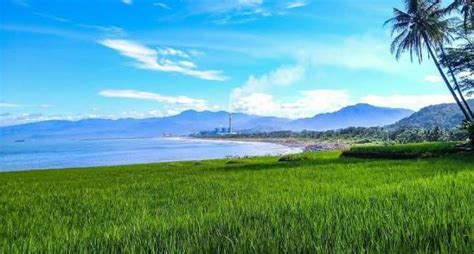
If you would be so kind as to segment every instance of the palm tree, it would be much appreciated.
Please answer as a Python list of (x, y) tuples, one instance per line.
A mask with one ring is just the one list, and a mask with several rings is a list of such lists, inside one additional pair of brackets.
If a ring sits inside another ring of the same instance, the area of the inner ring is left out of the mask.
[[(446, 14), (450, 14), (454, 11), (458, 11), (463, 17), (462, 24), (455, 29), (459, 37), (465, 39), (468, 43), (472, 43), (470, 39), (471, 35), (470, 34), (474, 27), (474, 0), (455, 0), (443, 10)], [(448, 72), (449, 72), (454, 83), (454, 85), (469, 114), (470, 114), (471, 118), (474, 118), (474, 114), (466, 100), (451, 67), (450, 59), (446, 55), (443, 45), (440, 45), (441, 53), (441, 57), (443, 61), (443, 65), (448, 68)]]
[(457, 96), (441, 67), (434, 50), (433, 45), (440, 45), (443, 43), (451, 41), (452, 38), (450, 34), (449, 20), (443, 18), (445, 12), (439, 8), (439, 1), (421, 0), (405, 0), (405, 7), (406, 11), (402, 11), (396, 8), (393, 9), (394, 17), (386, 21), (385, 24), (392, 24), (392, 36), (397, 33), (391, 45), (391, 52), (396, 55), (397, 61), (403, 53), (409, 51), (411, 61), (413, 61), (413, 56), (416, 55), (420, 63), (423, 59), (423, 54), (425, 47), (428, 51), (428, 57), (432, 58), (444, 82), (467, 120), (472, 120), (471, 116), (469, 115)]
[(464, 96), (460, 86), (455, 75), (453, 70), (451, 66), (451, 63), (448, 57), (446, 57), (446, 54), (443, 46), (441, 43), (440, 47), (441, 51), (441, 57), (444, 61), (444, 65), (448, 68), (448, 71), (451, 76), (452, 80), (460, 98), (461, 98), (462, 102), (469, 114), (471, 118), (471, 121), (474, 117), (474, 115), (469, 105)]
[(460, 12), (463, 17), (463, 23), (465, 30), (466, 28), (474, 26), (474, 1), (472, 0), (454, 0), (451, 4), (446, 7), (445, 10), (447, 13), (451, 13), (452, 11), (457, 10)]

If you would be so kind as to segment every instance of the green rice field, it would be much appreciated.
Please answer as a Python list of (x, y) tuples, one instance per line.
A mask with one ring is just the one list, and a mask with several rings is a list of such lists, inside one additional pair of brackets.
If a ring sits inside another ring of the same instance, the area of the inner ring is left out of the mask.
[(277, 252), (340, 253), (354, 252), (397, 253), (431, 253), (435, 252), (474, 253), (474, 155), (468, 153), (413, 160), (370, 160), (340, 157), (340, 152), (321, 152), (296, 155), (285, 161), (278, 161), (279, 157), (259, 157), (253, 158), (90, 168), (0, 173), (0, 253), (50, 252), (61, 253), (93, 252), (98, 253), (164, 253), (240, 253), (244, 252), (273, 253)]

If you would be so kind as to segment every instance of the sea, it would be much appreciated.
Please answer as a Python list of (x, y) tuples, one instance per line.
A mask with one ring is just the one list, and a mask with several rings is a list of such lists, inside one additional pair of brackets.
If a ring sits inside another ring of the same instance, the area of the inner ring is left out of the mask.
[(73, 168), (135, 164), (164, 162), (215, 159), (219, 158), (287, 154), (301, 152), (301, 149), (272, 143), (212, 140), (173, 137), (169, 138), (115, 139), (87, 140), (31, 140), (9, 141), (0, 141), (0, 172), (46, 169)]

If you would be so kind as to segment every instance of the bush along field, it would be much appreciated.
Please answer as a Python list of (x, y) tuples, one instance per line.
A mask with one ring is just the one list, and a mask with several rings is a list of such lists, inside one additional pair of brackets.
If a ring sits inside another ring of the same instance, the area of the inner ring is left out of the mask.
[[(0, 173), (0, 253), (39, 252), (148, 252), (152, 253), (175, 252), (323, 252), (431, 253), (435, 252), (474, 253), (474, 157), (472, 153), (443, 154), (437, 157), (408, 160), (375, 159), (370, 160), (340, 157), (341, 152), (319, 152), (287, 156), (282, 159), (275, 157), (261, 157), (242, 159), (220, 160), (74, 169)], [(439, 144), (424, 144), (434, 150)], [(391, 147), (398, 152), (409, 147)]]
[(375, 158), (408, 159), (434, 157), (463, 152), (470, 153), (472, 149), (464, 144), (451, 142), (452, 143), (435, 143), (426, 142), (424, 143), (420, 143), (396, 145), (385, 145), (381, 146), (369, 145), (359, 145), (351, 147), (349, 150), (343, 151), (342, 156), (346, 157), (367, 158)]

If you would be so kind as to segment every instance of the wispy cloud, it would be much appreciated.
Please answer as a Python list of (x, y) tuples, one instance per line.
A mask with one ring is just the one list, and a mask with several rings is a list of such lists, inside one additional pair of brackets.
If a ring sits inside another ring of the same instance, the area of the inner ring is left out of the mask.
[(61, 120), (76, 121), (86, 119), (116, 119), (131, 118), (140, 119), (154, 117), (163, 117), (176, 115), (189, 108), (183, 108), (175, 107), (167, 109), (159, 110), (148, 110), (142, 111), (132, 110), (114, 113), (101, 113), (100, 110), (92, 109), (90, 114), (78, 114), (74, 115), (60, 114), (27, 113), (18, 114), (6, 113), (0, 113), (0, 127), (16, 125), (29, 123), (42, 121), (57, 120)]
[(20, 107), (23, 105), (12, 103), (10, 103), (0, 102), (0, 108), (13, 108)]
[(233, 110), (257, 115), (274, 116), (293, 118), (311, 117), (318, 113), (331, 112), (339, 109), (350, 104), (350, 97), (347, 91), (341, 90), (320, 89), (318, 90), (313, 90), (301, 91), (300, 94), (299, 99), (293, 100), (279, 100), (270, 94), (264, 93), (253, 93), (247, 96), (241, 97), (233, 103)]
[[(235, 53), (257, 58), (293, 58), (297, 61), (306, 66), (321, 67), (335, 67), (356, 70), (368, 70), (379, 71), (389, 73), (398, 73), (405, 75), (409, 68), (413, 69), (413, 67), (407, 58), (402, 58), (398, 63), (390, 53), (389, 44), (390, 38), (383, 33), (367, 34), (338, 35), (334, 34), (326, 34), (320, 37), (311, 37), (311, 34), (304, 38), (278, 34), (265, 34), (240, 31), (232, 31), (214, 30), (210, 29), (208, 30), (199, 30), (199, 40), (182, 32), (176, 33), (180, 40), (170, 40), (172, 45), (178, 46)], [(150, 39), (151, 42), (161, 42), (157, 39)], [(422, 65), (429, 65), (428, 61)], [(223, 41), (227, 43), (220, 43)]]
[(107, 26), (91, 24), (79, 23), (77, 23), (69, 19), (62, 17), (46, 13), (40, 12), (33, 12), (34, 15), (39, 17), (57, 22), (71, 24), (69, 25), (74, 26), (80, 28), (95, 30), (111, 35), (120, 35), (124, 36), (125, 32), (121, 27), (115, 26)]
[(164, 54), (159, 50), (153, 49), (132, 41), (126, 40), (106, 39), (98, 42), (101, 44), (115, 50), (124, 56), (134, 59), (136, 62), (135, 66), (142, 69), (166, 72), (173, 72), (198, 78), (207, 80), (222, 81), (228, 79), (222, 73), (221, 71), (211, 70), (198, 70), (195, 63), (188, 61), (184, 64), (166, 57), (172, 53), (177, 57), (181, 51), (168, 48), (165, 50), (166, 54)]
[(190, 1), (186, 3), (187, 7), (187, 12), (181, 15), (185, 18), (189, 16), (203, 15), (207, 15), (218, 24), (231, 24), (244, 23), (259, 19), (259, 18), (271, 16), (273, 12), (276, 12), (275, 8), (278, 8), (270, 1), (265, 2), (262, 0), (233, 0), (219, 1), (197, 0), (195, 1)]
[(424, 79), (424, 81), (431, 83), (439, 83), (443, 82), (443, 81), (440, 75), (427, 75)]
[(171, 9), (167, 4), (159, 2), (155, 2), (154, 4), (153, 2), (153, 5), (161, 8), (167, 10), (171, 10)]
[(132, 0), (121, 0), (121, 2), (127, 5), (131, 5), (133, 3)]
[(27, 1), (23, 0), (11, 0), (12, 3), (19, 6), (26, 8), (30, 8), (31, 6)]
[(103, 90), (99, 92), (99, 95), (106, 97), (127, 98), (132, 99), (147, 100), (165, 104), (170, 104), (190, 108), (202, 110), (208, 108), (207, 101), (202, 99), (198, 99), (192, 98), (185, 96), (165, 96), (160, 94), (148, 92), (133, 90), (117, 90), (109, 89), (107, 90)]
[(176, 56), (184, 58), (188, 58), (190, 57), (189, 54), (188, 54), (181, 50), (175, 49), (168, 47), (164, 48), (158, 48), (157, 51), (159, 55), (166, 56)]
[(278, 88), (282, 88), (292, 86), (298, 83), (304, 78), (305, 68), (299, 64), (292, 66), (282, 66), (258, 77), (251, 75), (243, 85), (234, 89), (231, 94), (232, 102), (232, 110), (259, 115), (268, 115), (293, 118), (312, 115), (319, 110), (325, 110), (325, 107), (314, 107), (314, 105), (310, 105), (315, 98), (326, 92), (326, 90), (312, 91), (306, 91), (301, 93), (301, 99), (289, 102), (276, 99), (272, 94)]
[(36, 12), (33, 13), (33, 14), (39, 17), (45, 18), (48, 19), (59, 22), (66, 23), (70, 23), (70, 20), (60, 17), (44, 13)]
[(449, 95), (439, 94), (426, 94), (412, 95), (394, 94), (389, 96), (369, 95), (361, 98), (360, 102), (368, 103), (377, 106), (389, 107), (398, 108), (405, 108), (414, 110), (418, 110), (426, 106), (439, 104), (444, 103), (452, 103), (454, 102), (453, 98)]
[(77, 26), (88, 29), (94, 29), (112, 35), (124, 35), (125, 33), (124, 29), (120, 28), (122, 27), (112, 26), (106, 26), (96, 25), (84, 24), (78, 23)]
[(53, 105), (49, 104), (41, 104), (37, 105), (33, 104), (20, 104), (14, 103), (0, 102), (0, 108), (23, 108), (27, 107), (31, 108), (33, 107), (42, 108), (44, 109), (53, 107)]
[(298, 8), (303, 7), (309, 4), (305, 1), (294, 1), (289, 3), (288, 3), (285, 8), (288, 9)]
[(0, 114), (0, 127), (16, 125), (29, 123), (42, 121), (59, 120), (68, 120), (73, 121), (85, 119), (90, 118), (110, 118), (105, 115), (101, 116), (87, 115), (76, 115), (56, 114), (52, 115), (39, 113), (32, 113), (12, 114), (8, 113), (8, 114), (1, 116)]
[(263, 0), (238, 0), (237, 3), (241, 5), (261, 5), (263, 2)]
[(239, 97), (232, 105), (234, 111), (242, 112), (259, 115), (276, 116), (291, 118), (295, 118), (310, 117), (316, 114), (336, 111), (345, 106), (352, 105), (360, 102), (383, 107), (411, 109), (417, 111), (424, 107), (444, 103), (454, 103), (453, 99), (450, 95), (438, 94), (423, 94), (417, 95), (395, 94), (386, 96), (376, 95), (369, 95), (354, 99), (347, 90), (317, 89), (315, 90), (301, 91), (298, 99), (294, 100), (282, 100), (269, 93), (253, 93), (246, 96)]
[(303, 61), (307, 61), (312, 64), (318, 66), (327, 66), (340, 67), (359, 70), (362, 69), (376, 70), (386, 72), (396, 72), (402, 64), (397, 63), (391, 55), (390, 55), (386, 41), (381, 40), (370, 36), (352, 36), (343, 38), (334, 43), (320, 43), (310, 47), (304, 47), (298, 52), (299, 58)]
[(235, 99), (239, 97), (254, 93), (259, 93), (268, 91), (277, 87), (283, 87), (292, 85), (302, 80), (305, 70), (303, 66), (297, 65), (295, 66), (282, 66), (275, 70), (263, 75), (259, 77), (256, 77), (252, 75), (248, 78), (244, 85), (233, 90), (233, 94), (232, 95)]
[(40, 108), (45, 109), (54, 107), (54, 105), (50, 104), (41, 104), (37, 106)]

